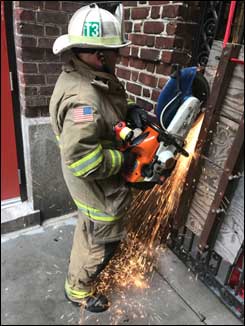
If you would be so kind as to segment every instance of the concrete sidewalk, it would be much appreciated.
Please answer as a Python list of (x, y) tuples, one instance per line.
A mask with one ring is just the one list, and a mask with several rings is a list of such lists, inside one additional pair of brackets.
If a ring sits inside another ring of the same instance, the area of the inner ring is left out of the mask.
[(2, 325), (75, 325), (79, 324), (88, 325), (242, 325), (212, 293), (199, 281), (195, 277), (171, 251), (167, 250), (163, 253), (160, 259), (158, 271), (153, 274), (150, 288), (142, 290), (134, 289), (124, 294), (113, 293), (112, 305), (108, 311), (102, 314), (94, 314), (86, 312), (81, 313), (79, 308), (75, 307), (65, 299), (63, 289), (76, 219), (70, 216), (53, 220), (40, 227), (34, 227), (24, 231), (20, 231), (2, 236), (1, 257), (2, 269), (1, 280), (2, 284), (1, 291), (2, 304), (1, 315)]

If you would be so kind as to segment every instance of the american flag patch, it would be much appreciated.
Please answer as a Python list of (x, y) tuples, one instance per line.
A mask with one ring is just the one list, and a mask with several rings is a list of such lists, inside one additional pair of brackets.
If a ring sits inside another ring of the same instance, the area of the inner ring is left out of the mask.
[(92, 107), (88, 106), (81, 106), (72, 109), (72, 116), (73, 120), (75, 123), (88, 122), (92, 122), (94, 118), (93, 115), (93, 111)]

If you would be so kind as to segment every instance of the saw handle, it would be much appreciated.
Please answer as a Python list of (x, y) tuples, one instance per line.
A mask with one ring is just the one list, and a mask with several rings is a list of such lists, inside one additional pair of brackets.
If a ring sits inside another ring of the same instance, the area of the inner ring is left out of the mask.
[(176, 147), (177, 151), (181, 154), (186, 157), (189, 157), (189, 153), (182, 147), (184, 146), (179, 145), (174, 136), (170, 134), (167, 130), (161, 129), (158, 125), (154, 124), (156, 123), (148, 122), (149, 126), (159, 133), (159, 142), (163, 141), (165, 145), (172, 145)]

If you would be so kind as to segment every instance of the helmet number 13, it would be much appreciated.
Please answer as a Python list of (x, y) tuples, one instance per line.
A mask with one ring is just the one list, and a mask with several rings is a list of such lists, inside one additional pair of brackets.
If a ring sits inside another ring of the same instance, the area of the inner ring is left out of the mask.
[(100, 23), (98, 22), (86, 22), (85, 21), (84, 28), (83, 32), (84, 36), (93, 37), (99, 37), (100, 35)]

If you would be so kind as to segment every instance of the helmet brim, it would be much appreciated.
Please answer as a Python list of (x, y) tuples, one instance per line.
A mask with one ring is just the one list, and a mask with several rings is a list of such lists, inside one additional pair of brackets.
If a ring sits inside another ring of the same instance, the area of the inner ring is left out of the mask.
[(84, 43), (71, 41), (69, 36), (68, 34), (60, 36), (56, 39), (53, 45), (53, 53), (56, 55), (75, 47), (79, 48), (100, 49), (110, 49), (122, 48), (127, 46), (131, 44), (132, 42), (127, 40), (122, 44), (114, 44), (112, 45), (108, 44), (104, 45), (98, 44)]

